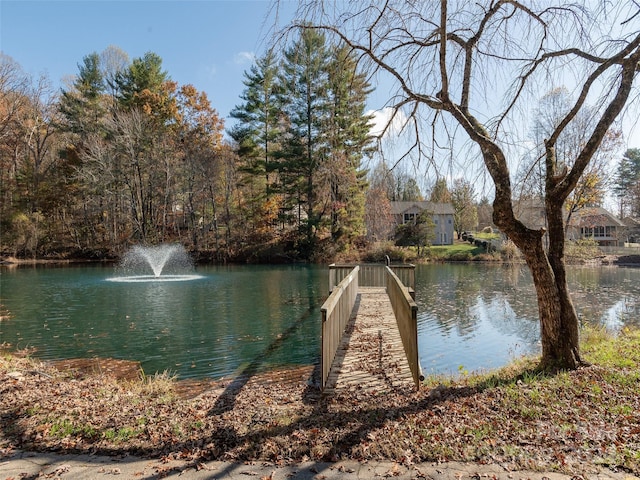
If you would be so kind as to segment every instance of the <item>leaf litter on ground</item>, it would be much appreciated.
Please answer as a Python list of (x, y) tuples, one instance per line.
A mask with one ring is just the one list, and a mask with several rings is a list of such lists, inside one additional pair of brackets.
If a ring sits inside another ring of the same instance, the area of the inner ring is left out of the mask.
[(536, 371), (534, 359), (523, 359), (499, 371), (482, 374), (469, 374), (456, 379), (437, 377), (429, 378), (420, 390), (372, 392), (355, 390), (324, 397), (313, 379), (313, 367), (256, 375), (237, 382), (231, 379), (182, 387), (180, 382), (166, 374), (135, 380), (116, 379), (112, 374), (61, 370), (28, 356), (10, 355), (0, 356), (0, 457), (13, 449), (78, 452), (115, 455), (128, 454), (192, 460), (196, 463), (214, 459), (240, 462), (269, 461), (281, 464), (310, 460), (387, 459), (404, 466), (426, 461), (455, 461), (499, 464), (505, 468), (553, 471), (578, 475), (594, 473), (604, 468), (640, 475), (640, 331), (626, 331), (614, 338), (591, 335), (583, 347), (583, 356), (595, 363), (575, 370), (549, 374)]

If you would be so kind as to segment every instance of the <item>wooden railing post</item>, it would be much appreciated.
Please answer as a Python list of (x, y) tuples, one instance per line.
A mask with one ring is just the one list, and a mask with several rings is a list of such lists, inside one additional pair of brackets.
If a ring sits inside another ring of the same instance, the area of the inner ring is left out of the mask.
[(396, 319), (405, 352), (416, 388), (419, 389), (421, 381), (424, 380), (419, 361), (417, 333), (417, 305), (409, 293), (409, 289), (405, 287), (398, 277), (390, 267), (386, 267), (387, 290)]
[[(322, 375), (322, 389), (326, 386), (331, 367), (337, 351), (344, 331), (347, 325), (357, 297), (359, 285), (359, 267), (355, 266), (348, 275), (341, 280), (338, 284), (331, 288), (331, 281), (338, 278), (332, 276), (330, 268), (330, 287), (332, 292), (321, 308), (322, 318), (322, 349), (321, 353)], [(336, 272), (336, 276), (340, 274), (340, 266), (332, 270)]]

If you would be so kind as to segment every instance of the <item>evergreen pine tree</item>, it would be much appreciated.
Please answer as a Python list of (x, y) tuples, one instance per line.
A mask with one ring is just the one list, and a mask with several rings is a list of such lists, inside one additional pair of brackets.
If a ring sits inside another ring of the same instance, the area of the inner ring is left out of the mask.
[(303, 29), (299, 38), (292, 46), (285, 51), (282, 72), (283, 93), (286, 103), (283, 102), (283, 112), (287, 115), (288, 128), (284, 137), (282, 153), (278, 167), (282, 190), (286, 197), (296, 200), (298, 223), (303, 234), (301, 252), (305, 256), (310, 256), (315, 249), (317, 229), (320, 225), (322, 210), (318, 203), (317, 180), (318, 171), (325, 159), (327, 152), (327, 139), (325, 128), (328, 122), (329, 105), (328, 98), (329, 86), (328, 82), (331, 57), (323, 34), (313, 29)]
[(619, 200), (619, 214), (621, 218), (627, 215), (636, 217), (640, 215), (640, 198), (638, 198), (640, 179), (640, 149), (635, 148), (626, 150), (619, 164), (614, 182), (614, 191)]
[(116, 73), (115, 80), (117, 90), (116, 97), (120, 106), (127, 110), (138, 109), (156, 120), (157, 125), (165, 124), (177, 115), (177, 108), (175, 96), (176, 84), (171, 82), (167, 72), (162, 70), (162, 58), (152, 52), (147, 52), (143, 57), (134, 59), (130, 66), (124, 71)]
[(280, 130), (279, 122), (280, 110), (278, 98), (277, 64), (274, 52), (270, 51), (256, 62), (245, 75), (244, 83), (246, 87), (240, 98), (245, 102), (233, 109), (230, 116), (240, 122), (229, 130), (230, 137), (237, 143), (237, 152), (243, 163), (242, 170), (250, 175), (264, 179), (264, 194), (269, 197), (269, 186), (274, 180), (272, 176), (274, 168), (271, 164), (278, 146)]
[(431, 194), (429, 200), (434, 203), (447, 203), (451, 202), (451, 194), (448, 188), (446, 178), (440, 176), (436, 181), (432, 189)]
[(62, 91), (59, 107), (65, 121), (64, 129), (79, 134), (85, 139), (88, 134), (99, 132), (101, 120), (106, 112), (104, 101), (105, 83), (100, 68), (100, 59), (98, 53), (93, 53), (83, 58), (83, 63), (78, 65), (79, 70), (78, 75), (73, 84), (73, 89)]
[(326, 171), (329, 173), (329, 190), (331, 194), (331, 233), (334, 240), (345, 234), (349, 237), (364, 234), (364, 210), (366, 182), (366, 172), (361, 167), (362, 156), (372, 152), (372, 137), (370, 133), (372, 117), (365, 114), (367, 95), (371, 92), (371, 88), (364, 74), (357, 72), (357, 60), (349, 48), (343, 46), (335, 49), (329, 72), (329, 111), (327, 131), (329, 151)]

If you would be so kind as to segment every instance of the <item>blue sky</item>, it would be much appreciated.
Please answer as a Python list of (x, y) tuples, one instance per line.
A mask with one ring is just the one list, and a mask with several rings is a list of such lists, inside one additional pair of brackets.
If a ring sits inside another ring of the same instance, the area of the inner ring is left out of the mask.
[[(75, 75), (84, 56), (94, 52), (100, 53), (111, 44), (119, 47), (133, 59), (151, 51), (163, 58), (163, 67), (179, 85), (192, 84), (200, 91), (206, 92), (212, 105), (230, 126), (233, 120), (227, 118), (234, 106), (241, 103), (240, 95), (244, 89), (242, 74), (252, 66), (254, 56), (263, 54), (273, 30), (282, 27), (291, 19), (299, 3), (295, 0), (280, 0), (280, 21), (274, 19), (273, 0), (0, 0), (0, 49), (20, 64), (25, 71), (36, 77), (45, 72), (58, 89), (65, 79)], [(637, 101), (632, 112), (627, 113), (624, 126), (627, 147), (640, 147), (640, 130)], [(368, 99), (371, 110), (381, 110), (390, 93), (389, 88), (380, 88)], [(384, 143), (388, 159), (398, 158), (405, 151), (402, 141), (394, 149), (390, 141)], [(425, 161), (414, 168), (424, 169)]]
[[(224, 117), (241, 101), (239, 96), (243, 90), (243, 72), (251, 67), (254, 56), (262, 53), (274, 25), (274, 16), (269, 14), (271, 4), (269, 0), (73, 0), (0, 0), (0, 49), (21, 65), (24, 70), (35, 77), (45, 72), (56, 87), (60, 87), (64, 78), (76, 74), (84, 56), (94, 52), (100, 53), (110, 45), (118, 46), (133, 59), (151, 51), (163, 58), (163, 66), (173, 80), (181, 85), (190, 84), (207, 93), (212, 105)], [(291, 14), (298, 2), (285, 1), (280, 3), (283, 9), (280, 26)]]

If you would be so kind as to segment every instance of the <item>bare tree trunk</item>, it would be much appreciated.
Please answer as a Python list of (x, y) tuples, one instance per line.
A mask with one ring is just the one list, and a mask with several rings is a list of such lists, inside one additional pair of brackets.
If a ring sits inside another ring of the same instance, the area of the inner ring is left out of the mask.
[(212, 224), (214, 232), (214, 237), (216, 256), (217, 259), (220, 260), (220, 246), (219, 231), (217, 217), (217, 205), (215, 197), (215, 193), (211, 184), (209, 186), (209, 195), (211, 203), (212, 211)]
[(572, 369), (577, 367), (581, 362), (579, 351), (578, 318), (569, 294), (563, 261), (554, 266), (550, 258), (547, 260), (541, 236), (537, 239), (532, 239), (524, 243), (520, 248), (530, 269), (536, 290), (540, 322), (542, 350), (540, 364), (541, 369)]
[(534, 230), (527, 227), (515, 218), (512, 206), (510, 180), (505, 158), (501, 150), (487, 138), (481, 141), (487, 168), (494, 180), (496, 187), (496, 196), (494, 202), (494, 222), (516, 245), (522, 253), (531, 272), (536, 291), (540, 322), (542, 350), (540, 364), (541, 369), (575, 369), (580, 363), (578, 325), (578, 318), (569, 294), (564, 261), (564, 232), (562, 216), (562, 208), (558, 208), (557, 199), (547, 196), (547, 221), (549, 226), (550, 252), (545, 251), (543, 241), (545, 230)]

